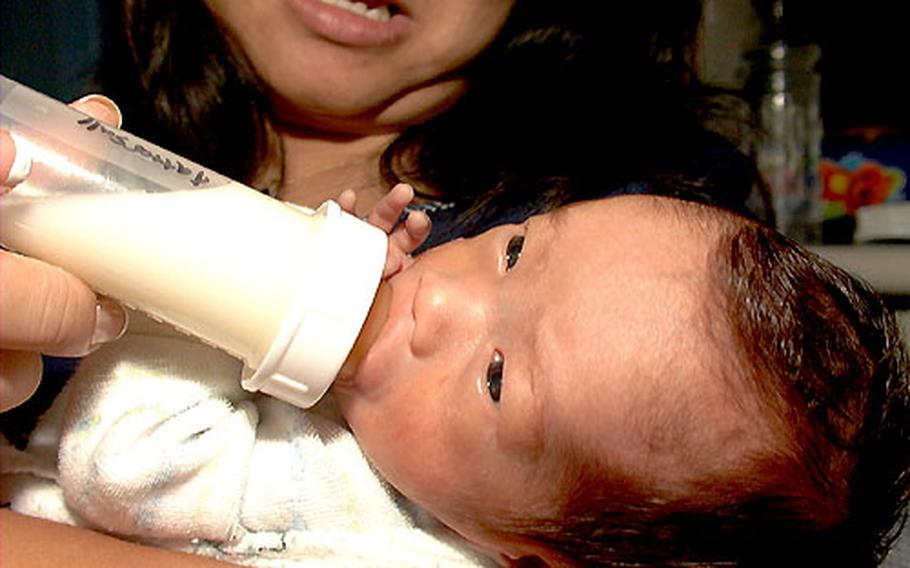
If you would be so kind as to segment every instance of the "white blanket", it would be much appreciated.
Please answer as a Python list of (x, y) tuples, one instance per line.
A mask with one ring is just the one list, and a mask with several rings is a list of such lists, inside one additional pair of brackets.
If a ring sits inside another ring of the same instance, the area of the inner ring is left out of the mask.
[(239, 387), (241, 366), (237, 360), (134, 313), (130, 334), (86, 359), (32, 435), (24, 453), (4, 443), (0, 448), (1, 496), (15, 511), (71, 524), (90, 527), (133, 540), (246, 564), (305, 566), (473, 566), (490, 564), (472, 552), (458, 537), (407, 502), (375, 474), (329, 400), (307, 412), (265, 396), (248, 393)]

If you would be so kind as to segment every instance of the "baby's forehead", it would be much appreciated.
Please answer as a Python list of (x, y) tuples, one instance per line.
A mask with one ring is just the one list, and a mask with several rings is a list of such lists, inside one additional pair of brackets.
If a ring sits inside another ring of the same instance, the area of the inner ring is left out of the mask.
[(537, 240), (544, 240), (543, 245), (565, 261), (556, 263), (552, 268), (563, 272), (567, 288), (579, 290), (578, 285), (605, 286), (614, 274), (633, 272), (642, 276), (659, 276), (678, 279), (681, 284), (698, 274), (703, 281), (712, 272), (717, 259), (715, 254), (726, 230), (737, 222), (731, 214), (696, 204), (674, 199), (652, 196), (623, 196), (570, 204), (531, 219), (529, 234), (530, 247), (538, 245)]
[(641, 195), (621, 195), (577, 202), (558, 207), (544, 214), (553, 216), (565, 223), (568, 212), (589, 210), (605, 218), (619, 219), (624, 218), (633, 223), (641, 222), (646, 223), (656, 222), (667, 223), (708, 232), (737, 223), (738, 215), (721, 208), (682, 198), (657, 195), (639, 194)]
[[(752, 393), (729, 389), (724, 377), (710, 377), (681, 370), (653, 382), (653, 377), (643, 377), (633, 395), (610, 401), (595, 389), (589, 391), (547, 431), (559, 463), (552, 468), (556, 472), (563, 471), (564, 486), (571, 487), (576, 480), (572, 475), (584, 477), (583, 467), (607, 473), (615, 479), (634, 480), (639, 486), (657, 488), (664, 494), (686, 495), (706, 480), (726, 478), (731, 472), (749, 467), (751, 457), (764, 454), (776, 441), (768, 417), (764, 414), (758, 398)], [(601, 381), (609, 381), (610, 377), (602, 376)]]
[[(730, 215), (703, 206), (665, 198), (635, 197), (580, 203), (555, 214), (566, 235), (577, 222), (584, 230), (559, 243), (572, 253), (600, 258), (600, 262), (577, 266), (565, 278), (568, 318), (553, 321), (555, 342), (562, 346), (552, 395), (561, 408), (550, 432), (561, 446), (604, 456), (639, 474), (678, 472), (680, 479), (725, 461), (715, 457), (731, 439), (747, 446), (752, 436), (743, 417), (752, 413), (752, 396), (739, 387), (732, 332), (723, 314), (718, 291), (712, 287), (712, 254), (724, 226), (734, 222)], [(579, 244), (586, 232), (594, 244)]]

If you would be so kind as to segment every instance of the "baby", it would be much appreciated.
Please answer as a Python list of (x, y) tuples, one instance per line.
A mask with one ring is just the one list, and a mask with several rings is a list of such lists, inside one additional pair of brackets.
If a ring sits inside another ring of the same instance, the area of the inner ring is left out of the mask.
[[(58, 455), (54, 429), (37, 430), (28, 449), (33, 457), (49, 446), (61, 469), (49, 472), (49, 494), (61, 487), (68, 520), (152, 542), (246, 562), (302, 559), (338, 528), (380, 536), (387, 552), (399, 549), (394, 527), (412, 527), (424, 510), (488, 557), (502, 564), (642, 566), (866, 566), (883, 553), (908, 492), (910, 453), (910, 364), (892, 318), (869, 288), (769, 229), (716, 208), (658, 196), (624, 196), (575, 204), (435, 248), (411, 260), (404, 257), (420, 239), (420, 230), (392, 233), (399, 252), (390, 269), (387, 320), (357, 366), (342, 373), (331, 394), (360, 449), (384, 481), (375, 480), (348, 450), (355, 446), (327, 408), (305, 411), (239, 390), (236, 366), (225, 356), (179, 337), (200, 355), (174, 355), (174, 336), (130, 336), (87, 360), (45, 422), (62, 424)], [(400, 553), (412, 559), (422, 545), (435, 556), (432, 565), (475, 561), (424, 520), (416, 523), (434, 537)], [(414, 511), (380, 489), (385, 481), (420, 508)], [(35, 500), (8, 489), (21, 511), (36, 513)]]

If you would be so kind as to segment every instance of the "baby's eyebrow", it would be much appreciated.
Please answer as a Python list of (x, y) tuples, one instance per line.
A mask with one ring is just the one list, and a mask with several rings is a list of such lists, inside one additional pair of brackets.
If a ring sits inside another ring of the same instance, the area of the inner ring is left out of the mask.
[(568, 209), (565, 205), (552, 210), (550, 217), (550, 223), (554, 232), (559, 233), (563, 227), (567, 224), (567, 215)]
[(551, 211), (547, 214), (532, 218), (527, 225), (526, 232), (527, 241), (526, 246), (534, 257), (535, 270), (545, 272), (549, 269), (550, 257), (554, 247), (561, 237), (561, 227), (566, 226), (566, 207), (561, 207)]
[[(547, 366), (542, 365), (536, 360), (534, 365), (529, 368), (527, 378), (534, 403), (537, 417), (532, 424), (532, 430), (530, 434), (531, 444), (535, 449), (535, 458), (539, 459), (546, 450), (549, 434), (551, 417), (549, 410), (550, 403), (544, 382), (546, 378), (544, 374), (547, 370)], [(534, 345), (533, 352), (537, 353), (537, 334), (534, 334), (532, 342)]]
[[(529, 338), (529, 351), (535, 354), (534, 362), (527, 369), (529, 386), (537, 405), (537, 419), (534, 424), (534, 430), (530, 437), (532, 446), (536, 448), (535, 459), (541, 458), (551, 442), (552, 415), (547, 382), (554, 379), (554, 359), (548, 357), (548, 351), (540, 347), (546, 343), (547, 330), (536, 326)], [(540, 278), (552, 269), (551, 260), (561, 239), (560, 227), (567, 223), (566, 208), (558, 208), (545, 215), (532, 218), (526, 227), (528, 261), (533, 262), (532, 278), (537, 278), (536, 282), (541, 282)], [(531, 322), (538, 322), (537, 314), (529, 314)], [(545, 363), (541, 357), (549, 359)]]

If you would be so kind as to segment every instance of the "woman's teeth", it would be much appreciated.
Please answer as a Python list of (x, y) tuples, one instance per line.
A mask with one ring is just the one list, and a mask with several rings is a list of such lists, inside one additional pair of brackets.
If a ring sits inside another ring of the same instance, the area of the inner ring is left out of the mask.
[(347, 0), (319, 0), (326, 4), (332, 5), (375, 21), (384, 22), (390, 20), (391, 14), (388, 5), (383, 5), (372, 9), (362, 2), (354, 2)]

